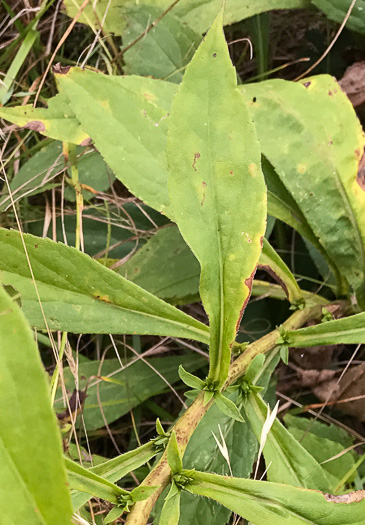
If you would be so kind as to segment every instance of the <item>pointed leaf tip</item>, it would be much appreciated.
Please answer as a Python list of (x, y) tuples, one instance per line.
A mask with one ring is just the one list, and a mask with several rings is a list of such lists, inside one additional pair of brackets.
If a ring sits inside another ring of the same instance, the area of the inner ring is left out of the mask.
[(235, 339), (237, 326), (250, 295), (252, 282), (261, 251), (261, 242), (266, 226), (266, 189), (262, 172), (260, 147), (250, 115), (237, 86), (235, 70), (231, 62), (222, 27), (223, 12), (221, 11), (188, 66), (172, 105), (168, 132), (169, 194), (173, 215), (183, 237), (194, 253), (201, 266), (200, 293), (210, 324), (210, 365), (209, 378), (221, 385), (228, 374), (231, 352), (230, 347)]

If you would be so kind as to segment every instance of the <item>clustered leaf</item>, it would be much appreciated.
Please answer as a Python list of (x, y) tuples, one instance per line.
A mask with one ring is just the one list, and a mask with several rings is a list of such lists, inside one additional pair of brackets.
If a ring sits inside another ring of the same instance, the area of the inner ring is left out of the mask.
[(156, 423), (156, 431), (158, 435), (153, 441), (154, 448), (156, 449), (156, 452), (161, 452), (165, 450), (167, 446), (171, 436), (171, 431), (166, 432), (163, 428), (159, 418), (157, 418)]

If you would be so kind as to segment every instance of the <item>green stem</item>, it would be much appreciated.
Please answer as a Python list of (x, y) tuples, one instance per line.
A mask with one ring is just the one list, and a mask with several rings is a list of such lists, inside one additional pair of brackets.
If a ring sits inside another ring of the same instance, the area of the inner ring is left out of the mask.
[[(69, 159), (71, 163), (71, 169), (72, 185), (74, 186), (76, 195), (76, 236), (75, 245), (76, 249), (80, 250), (80, 243), (82, 227), (82, 220), (83, 200), (81, 188), (79, 181), (79, 178), (77, 164), (76, 145), (64, 142), (63, 145), (63, 153), (66, 164)], [(51, 381), (51, 400), (53, 406), (55, 398), (60, 372), (60, 365), (62, 361), (67, 340), (67, 332), (63, 332), (62, 335), (60, 349), (55, 369)]]
[[(142, 485), (149, 486), (159, 486), (159, 488), (154, 494), (144, 501), (138, 502), (134, 505), (125, 522), (129, 525), (146, 525), (150, 514), (157, 500), (170, 481), (171, 472), (167, 460), (165, 452), (159, 461), (142, 483)], [(194, 401), (184, 414), (179, 418), (174, 427), (177, 439), (180, 454), (183, 455), (191, 437), (197, 426), (214, 401), (214, 400), (204, 406), (204, 393), (202, 392)], [(223, 391), (245, 373), (249, 364), (259, 354), (265, 354), (275, 347), (280, 334), (278, 329), (249, 345), (244, 353), (232, 363), (227, 380), (223, 387)], [(309, 320), (316, 319), (320, 319), (322, 307), (318, 305), (296, 311), (282, 326), (284, 330), (293, 330), (302, 326)]]
[(69, 154), (69, 158), (71, 166), (71, 180), (75, 190), (76, 200), (76, 234), (75, 245), (76, 249), (80, 250), (81, 241), (82, 231), (82, 222), (83, 200), (82, 191), (81, 186), (79, 180), (79, 175), (78, 171), (77, 162), (76, 145), (69, 143), (68, 146)]
[(58, 356), (58, 361), (56, 364), (55, 370), (54, 370), (51, 381), (51, 402), (52, 406), (53, 406), (57, 389), (60, 372), (60, 364), (62, 361), (67, 341), (67, 332), (63, 332), (62, 335), (60, 348)]

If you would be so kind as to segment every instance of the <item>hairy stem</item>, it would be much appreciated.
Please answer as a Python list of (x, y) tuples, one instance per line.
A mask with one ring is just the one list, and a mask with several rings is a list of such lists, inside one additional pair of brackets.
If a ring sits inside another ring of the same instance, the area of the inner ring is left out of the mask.
[[(166, 453), (164, 453), (159, 461), (144, 480), (142, 485), (149, 486), (159, 486), (159, 489), (149, 498), (143, 501), (137, 502), (133, 507), (126, 521), (127, 525), (146, 525), (150, 514), (157, 500), (170, 481), (171, 472), (167, 462)], [(224, 390), (244, 374), (252, 360), (258, 355), (262, 353), (266, 353), (275, 347), (278, 339), (280, 335), (277, 329), (249, 345), (244, 353), (231, 364), (228, 377), (224, 385), (222, 390)], [(183, 455), (191, 437), (197, 426), (214, 401), (214, 399), (204, 407), (203, 400), (204, 395), (202, 392), (194, 401), (190, 407), (183, 413), (174, 426), (180, 452)], [(285, 330), (293, 330), (298, 328), (305, 324), (308, 320), (317, 319), (321, 316), (321, 306), (316, 306), (297, 311), (282, 325)]]

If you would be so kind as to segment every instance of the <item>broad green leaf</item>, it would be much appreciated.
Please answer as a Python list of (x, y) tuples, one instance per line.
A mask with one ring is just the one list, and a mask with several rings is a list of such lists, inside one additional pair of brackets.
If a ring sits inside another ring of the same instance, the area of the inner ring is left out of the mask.
[[(155, 395), (161, 394), (169, 389), (168, 384), (176, 383), (179, 379), (178, 368), (180, 363), (188, 371), (193, 372), (206, 363), (205, 359), (189, 352), (183, 356), (171, 356), (163, 358), (145, 358), (144, 362), (138, 358), (133, 362), (125, 362), (123, 370), (118, 359), (108, 359), (104, 361), (101, 369), (99, 361), (93, 361), (79, 364), (78, 371), (78, 389), (83, 390), (88, 384), (87, 395), (83, 409), (83, 417), (86, 430), (91, 431), (105, 426), (105, 420), (109, 424), (116, 420), (144, 401)], [(74, 376), (69, 368), (64, 369), (64, 381), (67, 389), (71, 392), (76, 388)], [(58, 400), (56, 407), (61, 413), (65, 408), (62, 401)], [(93, 376), (101, 376), (103, 381), (93, 380)], [(104, 418), (100, 410), (103, 410)]]
[(199, 301), (199, 287), (200, 267), (198, 262), (181, 236), (176, 226), (160, 229), (139, 251), (117, 270), (121, 275), (161, 298), (174, 304), (184, 304), (192, 299)]
[(230, 60), (222, 28), (222, 15), (220, 13), (187, 69), (172, 106), (169, 128), (168, 149), (168, 158), (171, 175), (169, 179), (170, 200), (174, 218), (185, 240), (199, 261), (201, 268), (200, 295), (210, 321), (211, 340), (209, 379), (222, 383), (228, 372), (230, 357), (230, 346), (236, 337), (236, 329), (251, 292), (252, 281), (261, 250), (261, 244), (266, 225), (266, 191), (260, 165), (260, 151), (254, 128), (243, 100), (236, 86), (236, 75)]
[(362, 525), (364, 520), (365, 500), (351, 502), (351, 494), (344, 496), (342, 502), (333, 501), (334, 496), (324, 494), (318, 491), (294, 487), (282, 484), (255, 480), (234, 478), (195, 471), (185, 471), (193, 480), (190, 485), (192, 493), (212, 498), (247, 520), (257, 525), (282, 525), (286, 523), (293, 525), (313, 524), (320, 525)]
[(319, 345), (346, 344), (356, 344), (365, 343), (365, 313), (363, 312), (352, 316), (323, 323), (293, 331), (286, 332), (290, 340), (290, 345), (296, 347), (305, 347)]
[(90, 495), (89, 497), (98, 497), (110, 502), (115, 503), (118, 501), (117, 496), (121, 494), (127, 494), (129, 493), (116, 485), (91, 471), (83, 467), (79, 464), (67, 458), (64, 458), (68, 477), (71, 490), (72, 489), (84, 492)]
[[(352, 0), (312, 0), (312, 3), (326, 14), (328, 18), (335, 21), (335, 22), (342, 23), (348, 12)], [(346, 28), (347, 28), (360, 33), (365, 34), (365, 0), (357, 0), (346, 23)]]
[(303, 295), (292, 273), (285, 263), (277, 253), (265, 238), (263, 240), (263, 248), (259, 262), (259, 267), (265, 270), (277, 280), (284, 290), (290, 302), (296, 304), (303, 302)]
[(55, 416), (52, 409), (48, 392), (48, 383), (31, 330), (18, 306), (0, 286), (0, 396), (1, 400), (0, 415), (0, 496), (1, 522), (11, 525), (69, 525), (72, 512), (70, 497), (67, 488), (67, 480), (62, 454), (62, 446)]
[(57, 140), (79, 144), (85, 142), (89, 137), (82, 129), (79, 121), (73, 112), (69, 104), (66, 95), (59, 94), (48, 100), (48, 108), (35, 108), (31, 105), (13, 107), (0, 107), (0, 117), (5, 119), (19, 126), (29, 129), (37, 131), (46, 136)]
[[(100, 20), (104, 20), (103, 30), (118, 35), (123, 35), (130, 20), (130, 8), (135, 5), (135, 1), (121, 0), (100, 0), (94, 5), (87, 5), (82, 14), (79, 21), (97, 29), (99, 28)], [(310, 7), (310, 0), (258, 0), (254, 2), (247, 0), (227, 0), (225, 5), (224, 24), (231, 24), (243, 20), (256, 14), (274, 9), (290, 9)], [(210, 27), (222, 5), (221, 0), (187, 0), (177, 4), (172, 11), (174, 15), (188, 24), (197, 32), (203, 33)], [(170, 6), (171, 0), (143, 0), (143, 5), (149, 8), (151, 6), (158, 7), (160, 15)], [(65, 0), (64, 4), (68, 15), (74, 17), (82, 4), (82, 0)], [(145, 27), (141, 30), (142, 34)]]
[[(278, 419), (275, 419), (266, 440), (263, 452), (267, 469), (267, 476), (269, 481), (272, 481), (300, 487), (322, 490), (330, 490), (330, 485), (324, 470), (314, 458), (288, 431), (280, 422)], [(244, 406), (249, 421), (253, 429), (257, 439), (260, 441), (261, 432), (267, 416), (267, 406), (259, 394), (251, 393), (248, 397)]]
[[(149, 86), (158, 91), (158, 85), (167, 84), (158, 80), (142, 79), (147, 91), (141, 93), (137, 90), (131, 88), (119, 77), (110, 77), (72, 67), (66, 74), (56, 74), (57, 82), (62, 93), (68, 97), (71, 106), (83, 128), (93, 140), (97, 148), (115, 174), (128, 188), (133, 194), (142, 199), (145, 203), (170, 216), (167, 187), (168, 171), (165, 151), (168, 116), (166, 109), (154, 102), (148, 91)], [(165, 191), (161, 194), (160, 187), (165, 187)], [(138, 86), (138, 77), (134, 77), (135, 81)], [(172, 84), (171, 93), (175, 92)]]
[[(128, 452), (89, 469), (89, 471), (106, 479), (111, 482), (116, 482), (135, 469), (141, 466), (151, 459), (156, 455), (156, 451), (152, 441), (134, 450)], [(90, 496), (82, 492), (73, 490), (71, 494), (73, 507), (75, 511), (82, 507), (90, 498)]]
[[(197, 46), (201, 40), (201, 36), (193, 31), (189, 26), (171, 11), (162, 18), (157, 25), (127, 51), (123, 57), (125, 65), (124, 70), (126, 74), (137, 74), (143, 76), (151, 75), (155, 78), (167, 78), (171, 81), (178, 83), (182, 80), (184, 67), (189, 63)], [(147, 6), (142, 4), (130, 7), (127, 14), (129, 21), (128, 25), (123, 35), (123, 44), (125, 48), (146, 30), (149, 24), (161, 15), (161, 8)]]
[[(329, 426), (314, 420), (301, 417), (295, 417), (290, 415), (286, 415), (284, 420), (288, 430), (301, 445), (320, 463), (325, 472), (331, 484), (331, 488), (330, 492), (336, 488), (339, 482), (350, 469), (354, 466), (355, 462), (352, 451), (342, 454), (344, 450), (352, 445), (353, 440), (348, 434), (338, 427), (334, 425)], [(329, 461), (327, 461), (336, 456), (339, 456)]]
[[(358, 300), (363, 304), (365, 300), (364, 272), (365, 264), (365, 192), (357, 175), (365, 143), (365, 137), (352, 105), (335, 80), (326, 74), (295, 83), (277, 79), (245, 86), (242, 91), (251, 108), (251, 112), (257, 128), (263, 153), (274, 167), (282, 182), (296, 202), (322, 247), (341, 270), (357, 293)], [(278, 149), (277, 140), (283, 145)]]
[(180, 506), (181, 490), (178, 489), (173, 481), (169, 492), (165, 499), (164, 503), (158, 523), (158, 525), (178, 525), (180, 516)]
[(181, 473), (180, 472), (182, 469), (182, 460), (180, 454), (177, 440), (175, 431), (172, 431), (167, 447), (166, 451), (168, 463), (172, 473), (173, 474)]
[[(24, 235), (24, 240), (48, 325), (52, 329), (78, 333), (117, 333), (169, 335), (209, 341), (208, 329), (202, 324), (133, 284), (84, 254), (62, 244), (29, 235)], [(24, 312), (32, 325), (43, 330), (45, 325), (20, 235), (17, 231), (0, 229), (0, 246), (2, 255), (0, 263), (0, 277), (3, 284), (11, 285), (20, 292)]]

